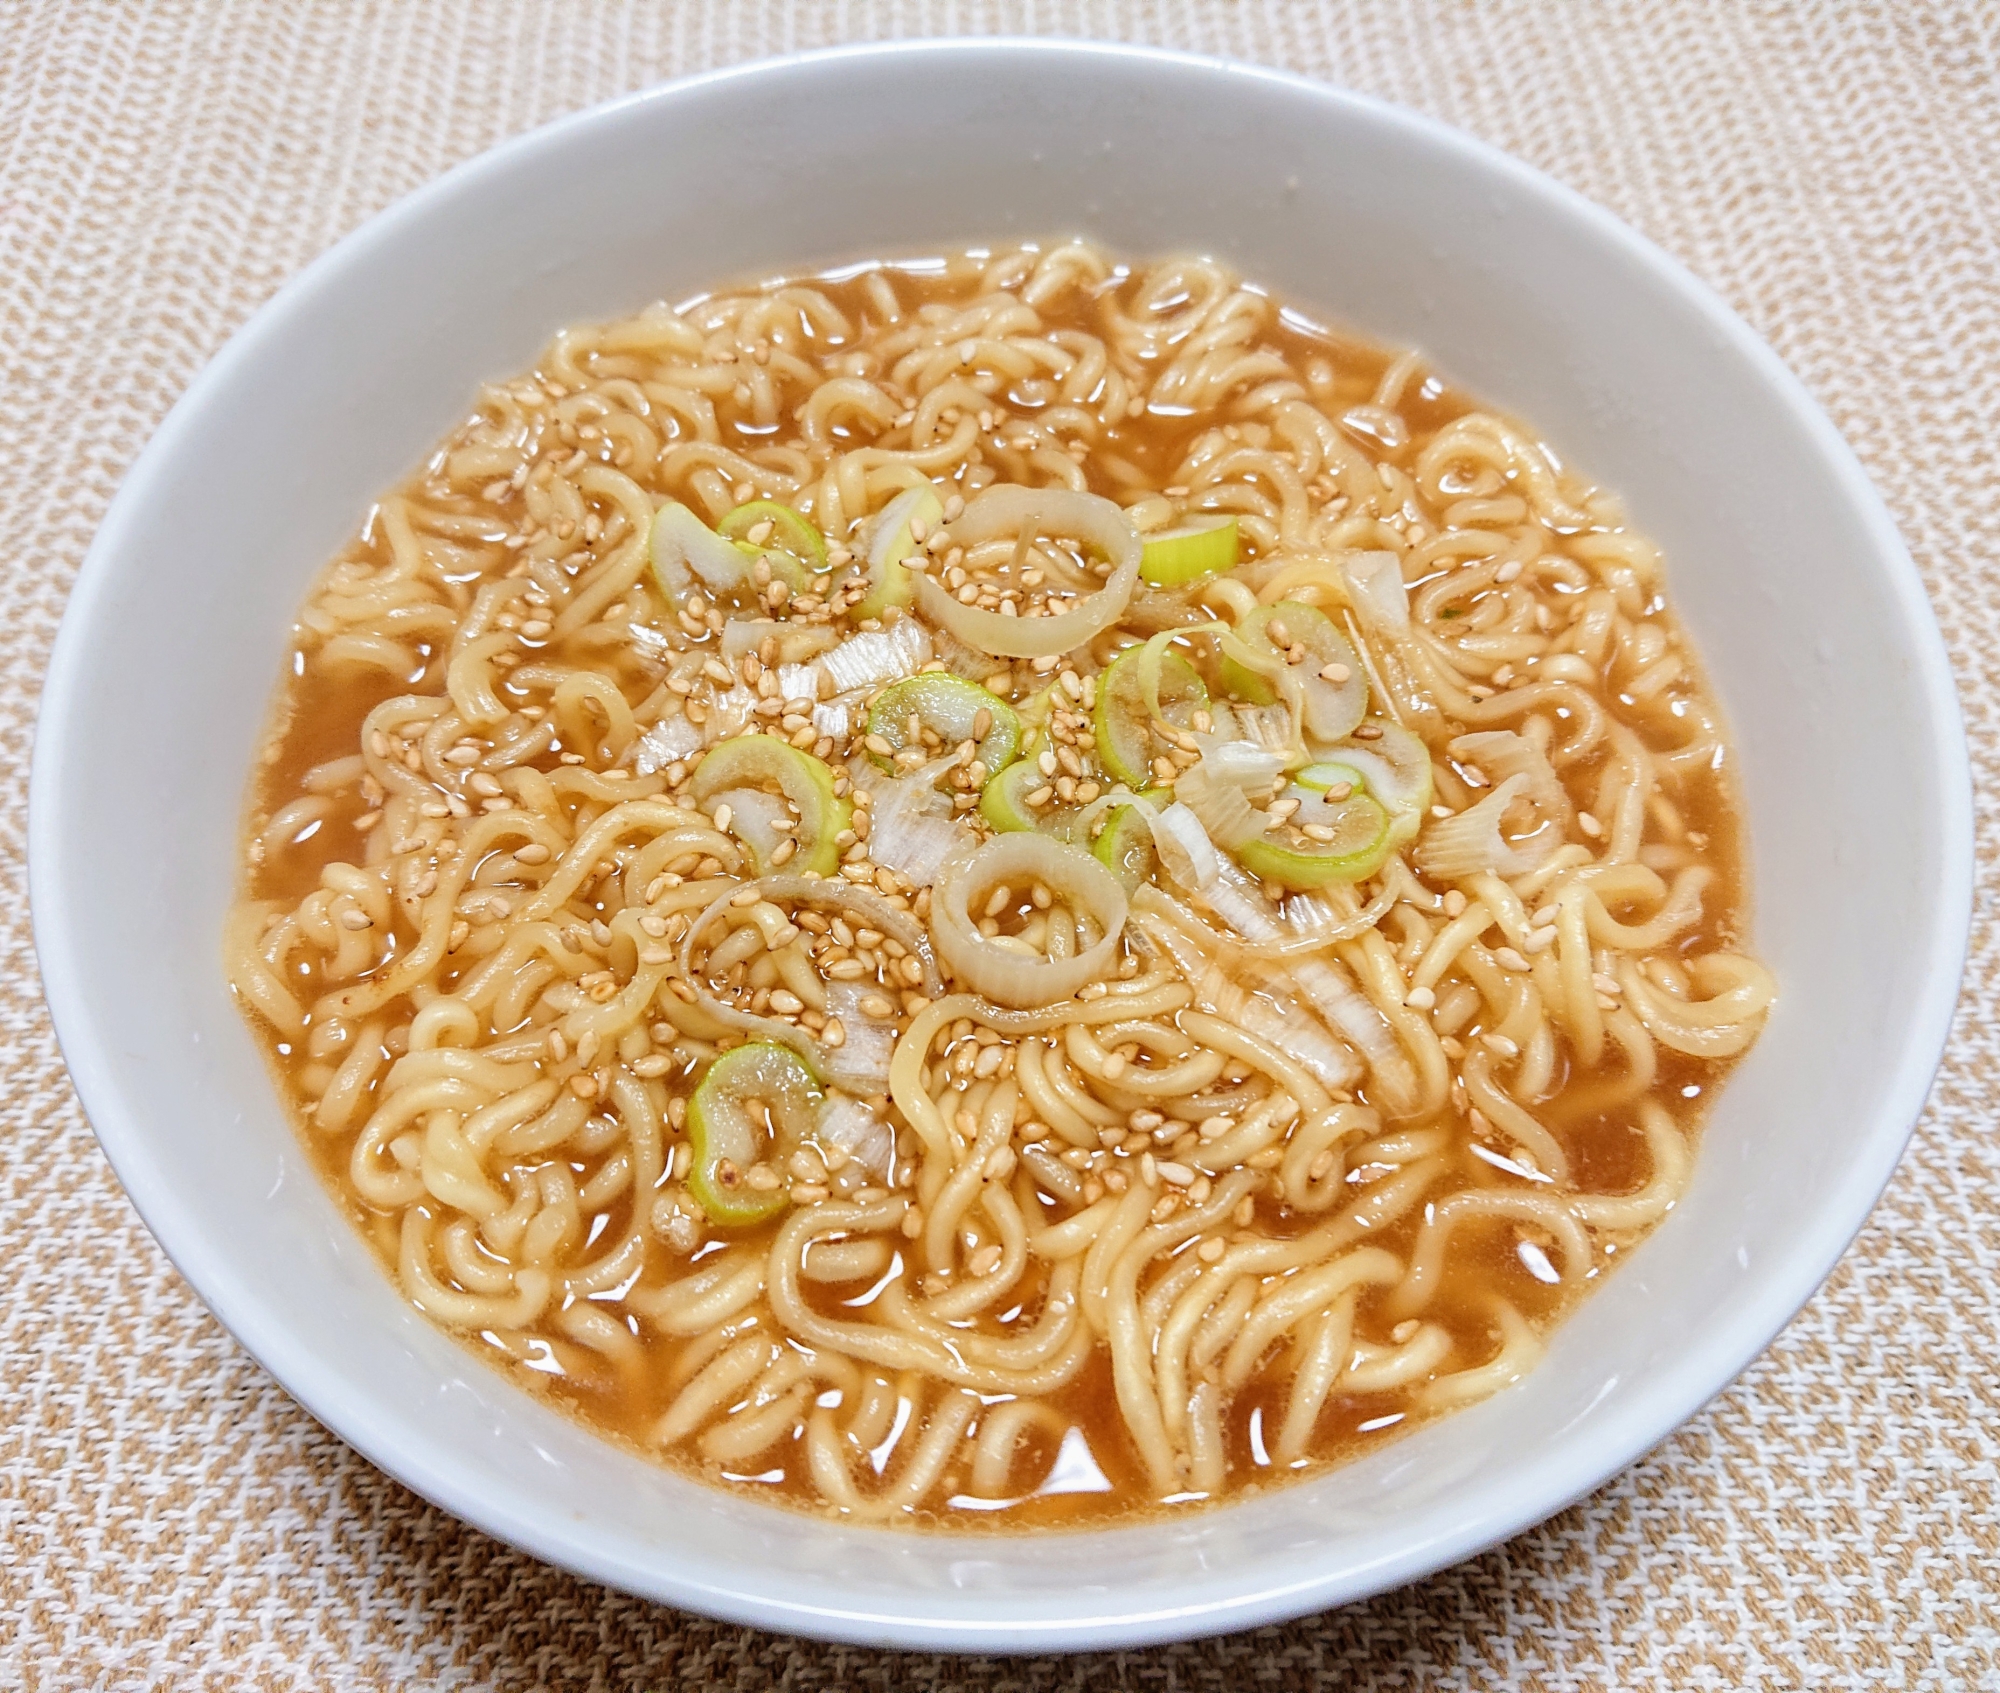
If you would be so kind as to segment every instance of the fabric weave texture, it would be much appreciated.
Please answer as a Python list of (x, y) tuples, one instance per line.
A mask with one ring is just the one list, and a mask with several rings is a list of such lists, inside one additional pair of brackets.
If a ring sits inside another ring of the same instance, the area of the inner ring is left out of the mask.
[[(1999, 1003), (2000, 475), (1992, 449), (2000, 371), (2000, 8), (1993, 5), (1471, 0), (580, 0), (576, 3), (10, 0), (0, 19), (0, 1098), (0, 1688), (841, 1689), (1404, 1690), (2000, 1689), (2000, 1080), (1991, 1031)], [(1502, 1548), (1404, 1591), (1287, 1626), (1170, 1648), (1067, 1659), (913, 1657), (787, 1640), (630, 1600), (538, 1564), (454, 1522), (380, 1474), (296, 1408), (204, 1311), (127, 1204), (74, 1102), (40, 998), (24, 891), (26, 778), (37, 692), (66, 591), (115, 485), (184, 385), (285, 277), (388, 202), (513, 132), (672, 75), (839, 40), (998, 30), (1134, 39), (1269, 63), (1407, 103), (1492, 141), (1615, 211), (1710, 281), (1807, 381), (1876, 477), (1930, 585), (1961, 687), (1978, 778), (1981, 877), (1969, 974), (1953, 1044), (1911, 1150), (1864, 1235), (1827, 1286), (1734, 1389), (1600, 1492)]]

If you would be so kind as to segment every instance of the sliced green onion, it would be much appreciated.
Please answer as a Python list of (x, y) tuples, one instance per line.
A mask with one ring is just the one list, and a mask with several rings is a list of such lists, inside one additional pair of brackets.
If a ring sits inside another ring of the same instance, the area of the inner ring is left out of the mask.
[(787, 1047), (766, 1041), (734, 1047), (714, 1060), (689, 1102), (687, 1124), (693, 1159), (686, 1181), (690, 1192), (713, 1222), (737, 1227), (766, 1220), (789, 1203), (782, 1173), (777, 1186), (763, 1190), (749, 1186), (750, 1171), (760, 1163), (776, 1173), (812, 1132), (824, 1098), (805, 1062)]
[[(1239, 697), (1257, 705), (1275, 704), (1284, 692), (1298, 688), (1304, 726), (1318, 740), (1333, 741), (1348, 736), (1365, 715), (1368, 701), (1368, 678), (1352, 645), (1325, 614), (1304, 602), (1286, 601), (1259, 607), (1239, 621), (1234, 634), (1244, 650), (1242, 658), (1231, 652), (1227, 642), (1220, 673), (1223, 685)], [(1297, 664), (1286, 663), (1287, 651), (1293, 645), (1304, 647), (1305, 660)], [(1282, 647), (1270, 631), (1275, 623), (1288, 639)], [(1336, 666), (1336, 680), (1323, 673)]]
[[(1178, 729), (1188, 729), (1196, 713), (1209, 709), (1209, 692), (1191, 664), (1178, 654), (1147, 644), (1121, 652), (1098, 680), (1094, 715), (1096, 743), (1100, 760), (1111, 777), (1136, 789), (1152, 784), (1153, 724), (1156, 718)], [(1155, 709), (1148, 704), (1148, 668), (1155, 657), (1160, 665), (1153, 692)]]
[(1159, 862), (1151, 825), (1144, 811), (1136, 805), (1121, 805), (1114, 809), (1092, 845), (1093, 855), (1116, 875), (1128, 893), (1152, 878)]
[(980, 811), (990, 825), (1001, 834), (1038, 829), (1044, 817), (1027, 804), (1027, 796), (1048, 785), (1051, 780), (1040, 769), (1035, 757), (1017, 759), (986, 784), (980, 799)]
[[(1326, 759), (1313, 768), (1342, 767), (1359, 778), (1367, 793), (1384, 806), (1391, 816), (1391, 847), (1400, 847), (1419, 833), (1434, 793), (1432, 762), (1428, 748), (1415, 734), (1390, 720), (1377, 718), (1367, 725), (1376, 732), (1366, 740), (1351, 740), (1328, 750)], [(1306, 773), (1302, 771), (1296, 779), (1303, 785)]]
[[(932, 889), (931, 930), (938, 957), (970, 991), (1011, 1009), (1038, 1009), (1069, 998), (1088, 983), (1105, 979), (1115, 959), (1130, 903), (1123, 887), (1088, 851), (1039, 834), (1013, 833), (993, 837), (958, 854), (944, 867)], [(1054, 957), (1025, 953), (1000, 939), (983, 934), (971, 910), (1001, 884), (1018, 891), (1035, 883), (1046, 886), (1077, 915), (1087, 915), (1097, 926), (1100, 938), (1072, 956)]]
[[(737, 507), (725, 515), (716, 526), (717, 532), (753, 557), (783, 553), (808, 572), (819, 573), (829, 568), (827, 543), (818, 529), (792, 507), (773, 500), (756, 500)], [(751, 542), (748, 535), (762, 523), (770, 523), (770, 531), (761, 541)]]
[(1325, 807), (1322, 814), (1336, 835), (1332, 842), (1286, 845), (1265, 834), (1238, 847), (1236, 855), (1245, 870), (1296, 891), (1316, 889), (1335, 882), (1354, 882), (1378, 871), (1391, 849), (1391, 824), (1388, 812), (1372, 797), (1358, 792), (1337, 805)]
[(1177, 586), (1233, 569), (1238, 560), (1238, 524), (1234, 514), (1200, 520), (1178, 528), (1145, 536), (1140, 571), (1145, 582), (1162, 587)]
[[(894, 754), (912, 745), (923, 751), (921, 734), (912, 732), (913, 717), (918, 730), (928, 729), (947, 750), (971, 739), (975, 742), (974, 755), (990, 777), (1014, 762), (1022, 741), (1022, 722), (1014, 709), (982, 686), (943, 671), (930, 671), (892, 684), (882, 691), (871, 708), (868, 723), (869, 736), (890, 748), (886, 754), (871, 745), (870, 754), (884, 769), (895, 770)], [(979, 721), (982, 712), (988, 721), (984, 733), (980, 732)]]
[(903, 561), (918, 547), (911, 531), (912, 521), (923, 523), (927, 529), (942, 522), (944, 506), (934, 487), (925, 483), (905, 490), (892, 499), (877, 517), (864, 547), (870, 583), (868, 593), (849, 613), (857, 620), (880, 619), (891, 608), (910, 605), (916, 591), (912, 575)]
[[(690, 782), (690, 794), (700, 805), (735, 789), (778, 790), (798, 813), (795, 853), (783, 867), (791, 873), (830, 876), (838, 869), (840, 849), (836, 837), (849, 826), (852, 805), (835, 793), (835, 774), (824, 762), (773, 736), (752, 734), (724, 741), (706, 754)], [(758, 874), (770, 872), (775, 843), (754, 838), (757, 833), (732, 815), (731, 830), (750, 847)]]
[(649, 550), (657, 583), (671, 606), (686, 596), (697, 578), (704, 587), (719, 594), (736, 592), (750, 579), (750, 566), (740, 549), (708, 527), (691, 509), (675, 501), (667, 501), (656, 511), (649, 537)]
[(1108, 498), (1063, 488), (1031, 488), (1003, 482), (978, 491), (952, 526), (953, 541), (968, 548), (1008, 535), (1033, 534), (1085, 543), (1112, 566), (1103, 588), (1046, 617), (1011, 616), (961, 603), (929, 573), (914, 584), (918, 603), (927, 618), (978, 651), (1005, 657), (1055, 656), (1081, 648), (1119, 620), (1138, 584), (1143, 545), (1124, 512)]
[(1370, 786), (1364, 773), (1353, 765), (1331, 760), (1315, 762), (1297, 771), (1291, 779), (1295, 785), (1314, 794), (1325, 794), (1330, 790), (1344, 785), (1351, 791), (1370, 791)]

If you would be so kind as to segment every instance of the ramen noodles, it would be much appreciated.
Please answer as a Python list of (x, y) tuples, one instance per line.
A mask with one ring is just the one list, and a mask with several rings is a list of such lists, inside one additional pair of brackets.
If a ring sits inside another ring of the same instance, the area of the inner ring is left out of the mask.
[(411, 480), (379, 503), (310, 594), (255, 779), (227, 966), (314, 1155), (414, 1306), (608, 1434), (719, 1482), (862, 1520), (1078, 1524), (1219, 1498), (1336, 1462), (1522, 1377), (1553, 1324), (1676, 1203), (1712, 1089), (1761, 1028), (1774, 984), (1745, 948), (1745, 890), (1727, 739), (1645, 540), (1544, 441), (1450, 387), (1423, 360), (1320, 327), (1205, 259), (1132, 266), (1081, 243), (968, 252), (720, 293), (559, 336), (530, 374), (493, 385)]

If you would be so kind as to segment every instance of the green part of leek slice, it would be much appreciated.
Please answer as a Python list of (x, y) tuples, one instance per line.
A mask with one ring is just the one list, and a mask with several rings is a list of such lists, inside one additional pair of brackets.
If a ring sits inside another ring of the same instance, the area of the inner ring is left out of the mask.
[(1376, 799), (1358, 792), (1334, 808), (1334, 841), (1294, 846), (1282, 844), (1266, 835), (1250, 840), (1236, 851), (1244, 870), (1295, 891), (1313, 890), (1333, 883), (1358, 881), (1378, 871), (1392, 847), (1390, 814)]
[(1114, 808), (1092, 846), (1093, 855), (1116, 875), (1128, 893), (1153, 877), (1159, 863), (1150, 825), (1138, 806), (1123, 805)]
[(1050, 783), (1034, 757), (1025, 757), (1008, 766), (986, 784), (981, 796), (979, 809), (989, 824), (998, 832), (1011, 833), (1032, 830), (1040, 826), (1043, 817), (1027, 804), (1027, 796)]
[[(1145, 696), (1143, 657), (1146, 650), (1142, 645), (1122, 652), (1099, 678), (1095, 706), (1095, 738), (1100, 761), (1112, 778), (1136, 789), (1152, 784), (1152, 758), (1155, 746), (1151, 714)], [(1197, 712), (1209, 709), (1208, 690), (1191, 664), (1175, 652), (1161, 653), (1157, 696), (1162, 720), (1177, 728), (1186, 729)]]
[[(868, 734), (889, 746), (887, 755), (870, 746), (869, 753), (884, 770), (896, 769), (894, 754), (913, 745), (923, 750), (921, 733), (913, 733), (912, 723), (935, 734), (945, 750), (970, 739), (975, 742), (974, 757), (984, 768), (988, 778), (1015, 762), (1022, 740), (1022, 722), (1015, 710), (984, 687), (945, 672), (933, 671), (906, 678), (885, 688), (870, 709)], [(979, 713), (987, 713), (988, 725), (983, 735), (977, 733)]]
[[(1323, 612), (1302, 602), (1285, 601), (1250, 612), (1235, 626), (1234, 637), (1263, 662), (1257, 669), (1230, 655), (1226, 643), (1220, 674), (1222, 685), (1238, 697), (1258, 706), (1279, 701), (1278, 677), (1286, 673), (1285, 651), (1271, 635), (1271, 626), (1276, 623), (1292, 643), (1303, 647), (1307, 656), (1302, 663), (1287, 667), (1304, 691), (1304, 726), (1317, 740), (1332, 741), (1345, 737), (1363, 720), (1369, 700), (1366, 673), (1350, 641)], [(1345, 667), (1346, 679), (1337, 683), (1325, 680), (1320, 672), (1332, 663)]]
[(924, 524), (927, 530), (942, 521), (944, 505), (933, 487), (926, 483), (898, 494), (878, 515), (865, 543), (865, 557), (869, 578), (869, 591), (848, 614), (857, 620), (881, 619), (890, 608), (908, 606), (914, 598), (914, 585), (904, 561), (918, 546), (910, 528), (913, 520)]
[[(827, 542), (819, 530), (793, 508), (778, 501), (756, 500), (734, 508), (716, 524), (717, 532), (753, 558), (780, 553), (808, 572), (816, 574), (829, 569)], [(747, 538), (750, 532), (766, 521), (772, 526), (765, 539), (753, 543)]]
[[(824, 1097), (804, 1061), (787, 1046), (759, 1041), (732, 1048), (715, 1059), (688, 1103), (687, 1127), (694, 1157), (686, 1180), (689, 1191), (711, 1220), (725, 1226), (746, 1226), (769, 1219), (788, 1203), (782, 1166), (814, 1129)], [(748, 1185), (750, 1170), (761, 1163), (781, 1176), (778, 1187), (759, 1190)]]
[[(771, 735), (749, 734), (723, 742), (705, 754), (690, 783), (690, 794), (700, 804), (735, 788), (777, 789), (799, 814), (795, 854), (781, 868), (791, 874), (834, 875), (839, 863), (838, 835), (850, 825), (852, 804), (835, 794), (836, 774), (822, 761)], [(732, 829), (750, 850), (759, 875), (772, 872), (769, 856), (745, 830), (736, 829), (732, 818)]]
[(1202, 519), (1179, 528), (1145, 536), (1140, 571), (1145, 582), (1162, 587), (1174, 587), (1233, 569), (1238, 561), (1238, 527), (1235, 515)]

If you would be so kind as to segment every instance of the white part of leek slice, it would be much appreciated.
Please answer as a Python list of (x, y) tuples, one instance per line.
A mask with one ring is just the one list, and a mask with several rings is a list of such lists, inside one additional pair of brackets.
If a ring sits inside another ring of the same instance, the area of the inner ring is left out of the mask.
[(713, 592), (729, 592), (749, 578), (751, 564), (741, 551), (702, 522), (692, 510), (676, 501), (667, 501), (655, 514), (649, 540), (652, 565), (660, 587), (671, 604), (687, 594), (695, 578)]

